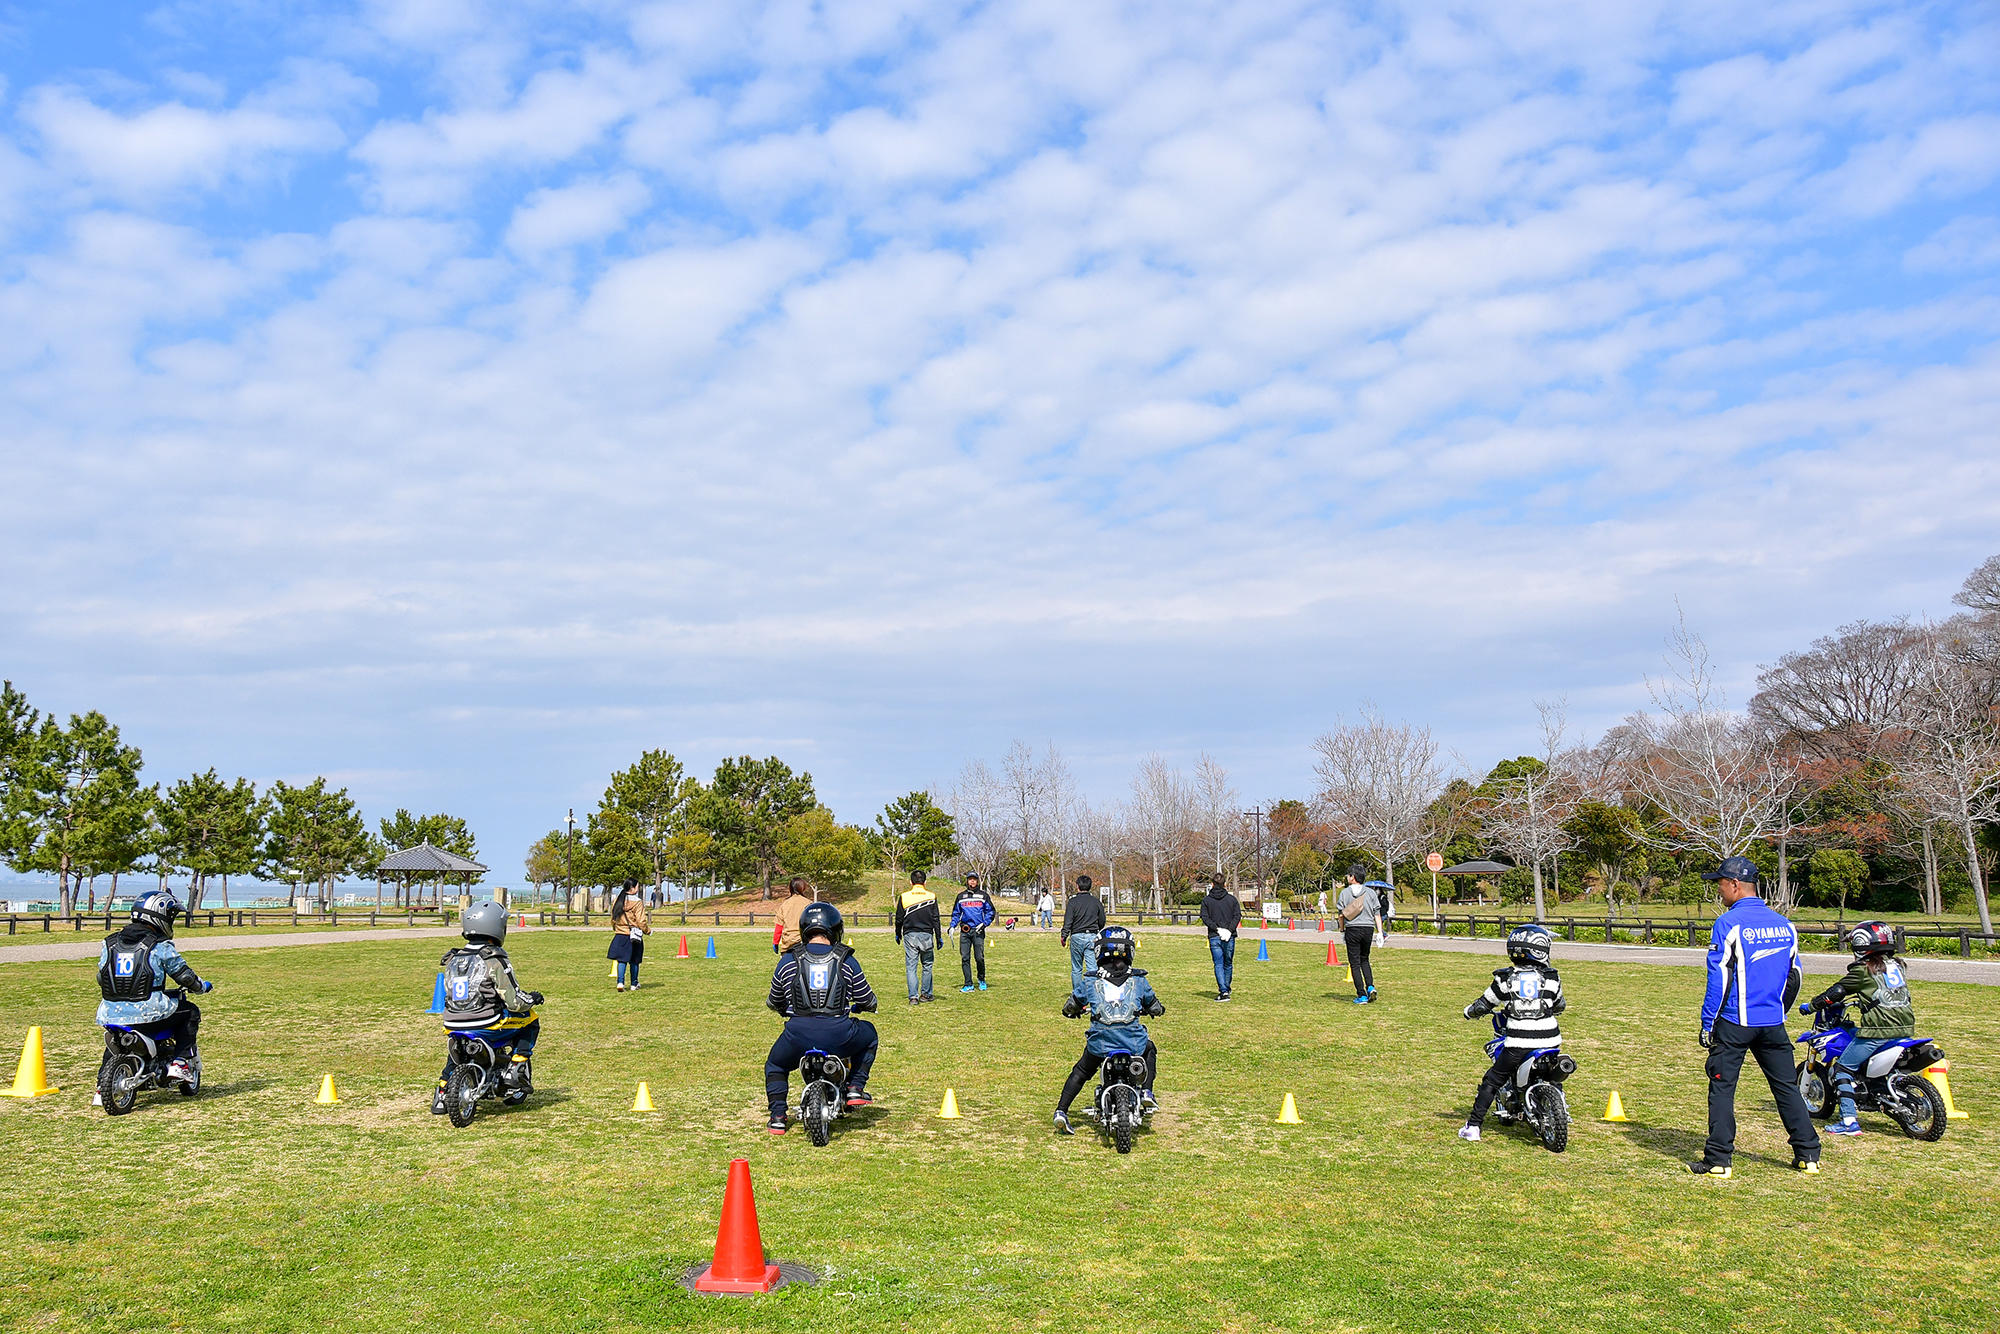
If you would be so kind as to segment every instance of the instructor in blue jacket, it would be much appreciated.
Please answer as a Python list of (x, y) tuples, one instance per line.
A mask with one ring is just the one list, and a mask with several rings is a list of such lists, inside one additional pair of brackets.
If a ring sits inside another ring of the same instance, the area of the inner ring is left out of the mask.
[(1715, 882), (1725, 910), (1714, 924), (1707, 960), (1707, 985), (1702, 1008), (1700, 1042), (1708, 1052), (1708, 1136), (1703, 1156), (1689, 1165), (1695, 1175), (1730, 1178), (1736, 1135), (1735, 1096), (1744, 1057), (1753, 1054), (1764, 1074), (1793, 1147), (1793, 1170), (1818, 1173), (1822, 1143), (1797, 1085), (1787, 1018), (1803, 979), (1796, 932), (1790, 922), (1758, 897), (1759, 871), (1747, 858), (1731, 856), (1702, 878)]

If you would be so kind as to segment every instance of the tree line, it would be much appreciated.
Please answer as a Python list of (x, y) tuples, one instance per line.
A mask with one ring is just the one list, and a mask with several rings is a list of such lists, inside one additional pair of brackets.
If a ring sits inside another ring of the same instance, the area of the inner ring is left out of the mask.
[(644, 751), (634, 764), (613, 774), (596, 807), (573, 826), (553, 829), (530, 845), (524, 868), (538, 894), (543, 886), (610, 888), (632, 880), (661, 892), (668, 883), (685, 887), (713, 883), (725, 892), (752, 885), (767, 899), (780, 877), (805, 876), (820, 892), (835, 893), (855, 887), (863, 871), (879, 867), (926, 870), (958, 853), (951, 820), (925, 792), (912, 792), (890, 803), (869, 828), (843, 824), (817, 797), (810, 772), (796, 771), (779, 757), (732, 757), (720, 761), (707, 783), (690, 774), (675, 754), (659, 749)]
[[(185, 877), (188, 906), (201, 907), (212, 889), (226, 908), (231, 876), (281, 883), (324, 904), (343, 878), (373, 875), (384, 855), (422, 841), (476, 859), (476, 841), (462, 818), (446, 814), (416, 815), (402, 808), (370, 830), (349, 794), (320, 777), (299, 785), (277, 780), (261, 791), (247, 778), (224, 779), (213, 767), (164, 785), (142, 783), (143, 756), (101, 712), (45, 717), (10, 681), (0, 684), (0, 859), (15, 870), (56, 876), (59, 912), (95, 911), (100, 879), (105, 880), (107, 901), (118, 894), (121, 878), (141, 874), (166, 887), (171, 877)], [(430, 892), (456, 877), (429, 874), (394, 886), (395, 903)]]
[(1963, 611), (1943, 621), (1853, 622), (1760, 669), (1756, 691), (1741, 709), (1730, 707), (1703, 639), (1682, 624), (1670, 634), (1664, 672), (1647, 682), (1649, 703), (1594, 740), (1574, 736), (1561, 700), (1537, 704), (1535, 751), (1467, 773), (1423, 725), (1387, 719), (1370, 707), (1314, 740), (1314, 790), (1246, 810), (1224, 767), (1205, 753), (1188, 773), (1155, 753), (1139, 760), (1124, 794), (1088, 800), (1059, 749), (1016, 743), (997, 765), (969, 762), (944, 801), (964, 848), (958, 861), (998, 886), (1048, 886), (1060, 895), (1072, 870), (1091, 869), (1121, 902), (1159, 907), (1198, 896), (1209, 874), (1254, 882), (1260, 852), (1267, 884), (1296, 897), (1329, 888), (1352, 862), (1399, 886), (1425, 883), (1424, 856), (1434, 851), (1453, 863), (1494, 857), (1512, 869), (1497, 877), (1499, 893), (1546, 913), (1550, 902), (1594, 895), (1609, 907), (1629, 899), (1701, 902), (1708, 890), (1698, 875), (1724, 856), (1746, 855), (1764, 870), (1774, 902), (1865, 910), (1972, 910), (1991, 933), (1987, 887), (2000, 860), (2000, 555), (1974, 570), (1954, 599)]

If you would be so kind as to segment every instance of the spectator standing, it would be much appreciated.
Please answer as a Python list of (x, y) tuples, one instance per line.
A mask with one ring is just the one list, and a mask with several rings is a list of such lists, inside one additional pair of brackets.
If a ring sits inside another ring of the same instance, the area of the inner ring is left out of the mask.
[(1317, 901), (1317, 916), (1323, 920), (1327, 914), (1328, 906), (1326, 891), (1322, 889), (1318, 892)]
[(1241, 907), (1236, 898), (1227, 892), (1222, 876), (1215, 875), (1200, 907), (1201, 920), (1207, 931), (1217, 988), (1217, 1002), (1228, 1002), (1231, 998), (1233, 983), (1233, 955), (1241, 921)]
[(807, 882), (802, 876), (790, 879), (788, 897), (778, 906), (774, 931), (774, 953), (787, 954), (800, 944), (799, 923), (801, 915), (814, 901)]
[(1051, 892), (1045, 887), (1041, 892), (1037, 905), (1036, 926), (1046, 929), (1052, 928), (1054, 923), (1055, 900)]
[(639, 990), (639, 966), (643, 960), (644, 938), (652, 930), (643, 892), (638, 892), (637, 881), (627, 879), (613, 902), (611, 913), (614, 933), (606, 955), (616, 964), (615, 976), (617, 991)]
[(905, 950), (907, 991), (910, 1005), (933, 1001), (933, 974), (937, 941), (941, 934), (939, 910), (935, 894), (927, 888), (927, 872), (913, 871), (910, 875), (910, 887), (900, 896), (893, 919), (895, 937)]
[(1097, 945), (1106, 920), (1104, 907), (1093, 891), (1091, 877), (1079, 874), (1076, 879), (1077, 892), (1068, 899), (1059, 940), (1069, 948), (1071, 961), (1072, 995), (1085, 995), (1085, 974), (1098, 970)]
[(1730, 1178), (1736, 1133), (1735, 1096), (1744, 1057), (1752, 1054), (1763, 1071), (1794, 1152), (1794, 1170), (1818, 1173), (1821, 1141), (1797, 1084), (1787, 1018), (1803, 979), (1795, 928), (1758, 896), (1759, 871), (1747, 858), (1731, 856), (1702, 878), (1715, 882), (1725, 910), (1713, 925), (1707, 961), (1707, 983), (1701, 1013), (1700, 1045), (1709, 1052), (1705, 1065), (1708, 1084), (1708, 1136), (1702, 1157), (1688, 1165), (1696, 1175)]
[[(983, 991), (987, 989), (986, 976), (985, 943), (986, 932), (997, 916), (997, 910), (991, 898), (983, 888), (976, 873), (966, 876), (963, 888), (956, 897), (950, 925), (959, 932), (961, 961), (963, 979), (962, 992)], [(976, 988), (973, 967), (975, 958), (977, 965)]]
[(1349, 969), (1356, 992), (1355, 1004), (1370, 1004), (1376, 996), (1370, 959), (1379, 904), (1374, 889), (1363, 883), (1366, 870), (1358, 864), (1347, 867), (1344, 886), (1339, 893), (1336, 904), (1349, 957)]

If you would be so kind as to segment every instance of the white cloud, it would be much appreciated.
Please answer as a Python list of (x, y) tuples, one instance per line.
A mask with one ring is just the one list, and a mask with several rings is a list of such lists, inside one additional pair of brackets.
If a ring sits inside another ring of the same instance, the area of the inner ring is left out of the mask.
[(624, 174), (611, 178), (534, 191), (517, 209), (507, 231), (507, 246), (529, 256), (560, 247), (601, 240), (619, 231), (647, 203), (648, 190), (636, 176)]
[(179, 186), (214, 187), (231, 178), (261, 171), (277, 160), (339, 146), (342, 136), (336, 123), (326, 116), (294, 116), (247, 106), (217, 112), (170, 101), (126, 116), (99, 106), (71, 90), (45, 86), (29, 94), (22, 113), (55, 163), (81, 174), (92, 186), (117, 197), (142, 198)]

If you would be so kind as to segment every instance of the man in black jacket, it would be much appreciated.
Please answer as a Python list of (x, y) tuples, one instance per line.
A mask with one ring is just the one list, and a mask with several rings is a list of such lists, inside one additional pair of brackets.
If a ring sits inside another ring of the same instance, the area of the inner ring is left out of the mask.
[(1228, 1002), (1231, 998), (1233, 975), (1233, 955), (1241, 920), (1240, 904), (1235, 897), (1227, 892), (1222, 876), (1217, 875), (1212, 878), (1209, 889), (1201, 904), (1200, 916), (1207, 931), (1218, 992), (1217, 1002)]
[(1093, 892), (1091, 877), (1079, 874), (1076, 878), (1077, 891), (1067, 902), (1059, 940), (1069, 948), (1072, 968), (1072, 995), (1083, 995), (1085, 975), (1097, 971), (1096, 946), (1106, 921), (1104, 906)]
[(932, 1001), (933, 968), (937, 943), (942, 933), (939, 907), (934, 893), (928, 890), (926, 871), (912, 871), (909, 889), (900, 896), (893, 918), (895, 938), (905, 948), (907, 988), (911, 1005)]

